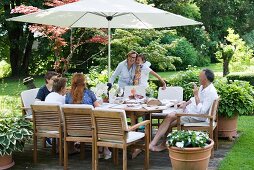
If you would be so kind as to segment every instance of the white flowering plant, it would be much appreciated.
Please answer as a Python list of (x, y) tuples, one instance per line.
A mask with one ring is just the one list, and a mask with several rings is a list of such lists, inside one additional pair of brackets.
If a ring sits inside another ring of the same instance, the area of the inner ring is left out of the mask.
[(108, 88), (107, 84), (103, 83), (99, 83), (95, 86), (97, 87), (91, 87), (91, 90), (95, 93), (96, 97), (101, 98), (107, 98), (108, 96)]
[(174, 131), (168, 135), (167, 139), (169, 147), (170, 146), (172, 146), (180, 148), (184, 148), (199, 147), (204, 147), (211, 143), (210, 142), (208, 134), (204, 132), (198, 131), (186, 131), (182, 130), (180, 131)]
[(109, 92), (110, 93), (114, 94), (112, 95), (117, 95), (118, 87), (119, 89), (118, 84), (113, 84)]

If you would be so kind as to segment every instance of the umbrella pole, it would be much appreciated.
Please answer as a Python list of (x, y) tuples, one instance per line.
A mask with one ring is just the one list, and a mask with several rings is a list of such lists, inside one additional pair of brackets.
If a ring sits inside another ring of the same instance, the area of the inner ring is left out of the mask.
[(111, 31), (110, 24), (110, 20), (108, 20), (108, 83), (110, 81), (110, 77), (111, 65), (111, 36), (110, 38)]

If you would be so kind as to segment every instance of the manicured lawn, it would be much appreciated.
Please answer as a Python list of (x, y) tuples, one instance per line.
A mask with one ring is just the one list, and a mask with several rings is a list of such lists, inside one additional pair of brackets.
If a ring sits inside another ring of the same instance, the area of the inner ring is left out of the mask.
[[(6, 79), (2, 79), (0, 83), (0, 96), (6, 95), (11, 96), (19, 96), (21, 91), (28, 89), (23, 84), (23, 80), (21, 77), (20, 79), (16, 78), (4, 78)], [(39, 87), (45, 83), (43, 77), (43, 76), (39, 77), (35, 77), (34, 80), (36, 87)]]
[[(0, 81), (0, 111), (10, 110), (18, 114), (21, 114), (21, 109), (20, 111), (21, 103), (20, 95), (21, 91), (28, 89), (23, 84), (23, 79), (13, 78), (5, 78)], [(41, 77), (36, 77), (34, 80), (36, 87), (39, 87), (44, 84), (44, 79)]]
[(237, 120), (239, 120), (238, 125), (238, 131), (240, 131), (240, 137), (236, 140), (234, 145), (233, 147), (225, 158), (221, 163), (219, 167), (219, 170), (231, 170), (236, 169), (249, 170), (253, 169), (254, 165), (254, 147), (253, 143), (254, 139), (254, 116), (242, 116)]

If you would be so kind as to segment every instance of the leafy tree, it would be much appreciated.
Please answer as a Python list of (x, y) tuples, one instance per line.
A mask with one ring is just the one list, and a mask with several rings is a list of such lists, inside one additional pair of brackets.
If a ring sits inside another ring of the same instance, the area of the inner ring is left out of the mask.
[(242, 71), (246, 69), (250, 64), (250, 61), (253, 56), (253, 50), (250, 49), (239, 35), (240, 34), (236, 34), (233, 29), (229, 28), (227, 37), (225, 37), (226, 41), (224, 44), (221, 44), (221, 50), (217, 51), (216, 54), (216, 55), (218, 58), (223, 60), (223, 76), (227, 76), (225, 75), (229, 74), (229, 65), (231, 65), (231, 69), (232, 69), (235, 71)]
[[(73, 35), (74, 39), (77, 39), (76, 44), (73, 43), (71, 49), (71, 53), (66, 53), (70, 51), (70, 45), (66, 42), (68, 42), (70, 38), (70, 34), (67, 28), (62, 28), (51, 26), (47, 26), (43, 25), (12, 22), (6, 22), (5, 19), (15, 16), (18, 13), (26, 14), (38, 11), (40, 7), (41, 8), (46, 8), (53, 7), (65, 4), (74, 2), (79, 0), (50, 0), (42, 1), (37, 3), (33, 3), (33, 1), (15, 1), (5, 1), (3, 11), (5, 15), (0, 18), (1, 20), (3, 17), (5, 29), (8, 34), (8, 38), (10, 42), (10, 62), (12, 67), (12, 71), (13, 75), (17, 75), (21, 72), (18, 70), (23, 70), (23, 73), (28, 74), (28, 68), (32, 69), (36, 73), (37, 73), (44, 69), (47, 69), (49, 65), (53, 65), (52, 60), (55, 56), (55, 60), (60, 60), (64, 55), (70, 61), (78, 47), (85, 43), (100, 43), (105, 37), (98, 37), (99, 34), (93, 34), (104, 31), (92, 31), (92, 34), (90, 33), (89, 39), (84, 40), (83, 36), (88, 33), (77, 33), (78, 37), (75, 36), (77, 35)], [(32, 46), (35, 39), (34, 34), (35, 32), (37, 36), (36, 39), (40, 46), (43, 43), (43, 47), (39, 47), (40, 51), (39, 52), (36, 48), (33, 52)], [(34, 65), (29, 65), (29, 60), (39, 67), (33, 69)], [(50, 41), (45, 41), (43, 37), (47, 37)], [(38, 54), (32, 58), (31, 57), (32, 54)], [(39, 53), (46, 54), (47, 52), (47, 56), (44, 56)], [(53, 49), (54, 54), (50, 53)], [(45, 47), (45, 53), (42, 48)], [(42, 38), (38, 38), (38, 34)], [(42, 62), (47, 58), (46, 62)], [(49, 51), (47, 46), (50, 46)], [(78, 32), (75, 30), (75, 34)]]
[[(130, 50), (134, 50), (140, 53), (144, 53), (148, 61), (152, 63), (152, 69), (158, 71), (162, 71), (180, 69), (185, 69), (189, 65), (196, 65), (200, 59), (198, 53), (195, 49), (192, 44), (188, 42), (185, 38), (182, 38), (177, 35), (175, 30), (130, 30), (116, 29), (112, 36), (112, 55), (111, 59), (113, 67), (116, 67), (119, 62), (126, 59), (126, 55)], [(106, 65), (107, 58), (105, 53), (95, 59)]]
[(222, 41), (227, 34), (227, 29), (230, 27), (235, 29), (240, 35), (244, 35), (246, 32), (250, 32), (253, 28), (254, 24), (253, 21), (254, 11), (253, 13), (254, 5), (254, 1), (250, 0), (215, 0), (217, 1), (211, 0), (195, 0), (200, 9), (201, 16), (202, 16), (201, 20), (203, 23), (207, 31), (210, 33), (212, 40), (218, 41)]
[[(214, 54), (217, 50), (217, 48), (215, 48), (217, 44), (210, 39), (210, 34), (206, 31), (205, 31), (204, 27), (198, 26), (186, 26), (182, 27), (176, 27), (177, 33), (179, 36), (183, 36), (184, 37), (190, 42), (191, 42), (198, 52), (200, 57), (205, 59), (205, 63), (210, 62), (207, 58), (208, 57), (210, 58), (212, 62), (216, 62), (217, 61)], [(154, 3), (155, 6), (161, 9), (190, 18), (199, 21), (201, 21), (201, 15), (199, 7), (193, 0), (171, 0), (170, 2), (166, 0), (150, 0), (150, 3)], [(200, 65), (204, 65), (201, 62)]]
[(10, 62), (12, 70), (12, 75), (18, 75), (23, 72), (24, 74), (28, 73), (28, 62), (31, 55), (33, 41), (34, 39), (33, 35), (28, 29), (26, 24), (20, 23), (8, 22), (4, 19), (6, 19), (17, 15), (11, 14), (11, 10), (15, 8), (16, 6), (20, 6), (22, 4), (29, 5), (42, 6), (42, 5), (41, 1), (34, 1), (28, 0), (24, 1), (20, 0), (6, 0), (1, 2), (0, 3), (0, 19), (2, 24), (1, 25), (1, 32), (0, 34), (5, 36), (5, 34), (8, 38), (7, 45), (8, 43), (10, 51), (9, 53), (10, 57), (7, 58)]

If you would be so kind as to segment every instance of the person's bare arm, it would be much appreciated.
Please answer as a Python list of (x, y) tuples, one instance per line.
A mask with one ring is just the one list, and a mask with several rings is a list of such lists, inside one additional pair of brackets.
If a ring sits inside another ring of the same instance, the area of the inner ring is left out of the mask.
[(178, 103), (178, 107), (182, 109), (185, 109), (187, 105), (191, 104), (191, 100), (186, 101), (188, 102), (185, 101)]
[(98, 101), (96, 101), (92, 104), (94, 104), (94, 107), (99, 107), (100, 105)]
[(193, 94), (194, 94), (196, 104), (197, 106), (200, 102), (200, 99), (198, 95), (199, 89), (197, 86), (197, 85), (194, 84)]
[(158, 79), (162, 84), (163, 85), (162, 88), (164, 91), (166, 88), (166, 84), (164, 80), (155, 72), (152, 70), (149, 72)]

